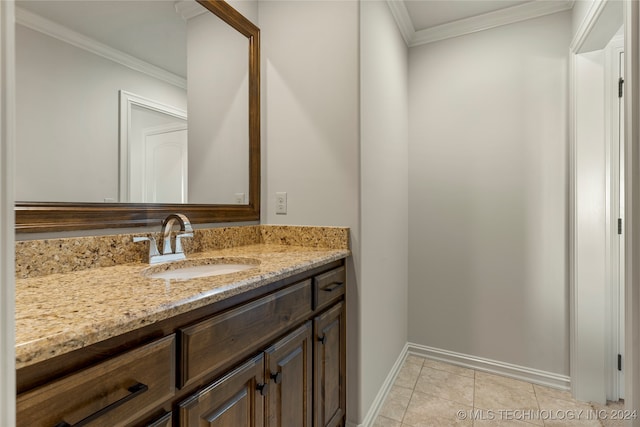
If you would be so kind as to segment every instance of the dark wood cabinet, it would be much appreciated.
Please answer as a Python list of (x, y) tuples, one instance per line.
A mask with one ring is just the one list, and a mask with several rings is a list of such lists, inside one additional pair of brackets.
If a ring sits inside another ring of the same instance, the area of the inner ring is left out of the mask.
[(169, 412), (149, 423), (145, 423), (141, 426), (148, 427), (172, 427), (173, 425), (173, 417), (171, 412)]
[(18, 386), (17, 411), (18, 426), (42, 426), (73, 425), (91, 416), (90, 426), (201, 427), (335, 427), (344, 425), (346, 396), (345, 297), (345, 267), (340, 259), (239, 295), (233, 299), (199, 309), (51, 360), (17, 373)]
[(339, 302), (330, 309), (314, 319), (314, 333), (316, 341), (314, 354), (315, 414), (314, 427), (334, 427), (342, 425), (345, 416), (346, 402), (345, 376), (346, 370), (345, 348), (346, 344), (345, 335), (345, 318), (344, 303)]
[(261, 354), (244, 363), (185, 401), (179, 404), (180, 427), (264, 427), (264, 401), (263, 396), (268, 390), (268, 385), (264, 380), (264, 370), (263, 355)]
[(265, 427), (285, 427), (289, 426), (306, 427), (312, 427), (312, 409), (313, 377), (312, 364), (313, 360), (312, 347), (312, 322), (309, 321), (270, 347), (265, 352), (265, 364), (266, 370), (265, 377), (270, 380), (269, 390), (266, 395), (265, 416)]
[(98, 365), (50, 383), (18, 396), (17, 401), (17, 425), (27, 427), (41, 427), (84, 425), (111, 427), (130, 425), (141, 415), (172, 397), (175, 392), (175, 335), (169, 336), (120, 355)]
[(180, 330), (181, 345), (181, 386), (187, 385), (218, 369), (248, 356), (255, 351), (256, 346), (265, 346), (283, 332), (299, 323), (311, 314), (311, 280), (306, 280), (246, 304), (237, 307), (203, 321)]

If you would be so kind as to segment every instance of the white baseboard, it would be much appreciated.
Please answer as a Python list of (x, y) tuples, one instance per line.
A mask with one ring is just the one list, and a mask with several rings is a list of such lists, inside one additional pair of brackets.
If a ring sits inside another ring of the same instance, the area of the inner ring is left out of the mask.
[(563, 375), (493, 360), (435, 348), (412, 343), (408, 343), (408, 353), (413, 354), (427, 358), (481, 371), (498, 374), (508, 377), (554, 388), (564, 390), (570, 390), (570, 377)]
[(362, 423), (358, 424), (350, 422), (346, 422), (346, 427), (372, 427), (375, 420), (406, 358), (410, 354), (463, 367), (501, 375), (511, 378), (563, 390), (570, 390), (570, 377), (562, 375), (493, 360), (411, 343), (407, 343), (389, 373), (367, 413)]
[(347, 421), (346, 427), (371, 427), (373, 424), (381, 408), (384, 403), (391, 388), (399, 372), (403, 365), (408, 353), (408, 342), (404, 347), (386, 378), (369, 409), (362, 423), (361, 424), (357, 424)]

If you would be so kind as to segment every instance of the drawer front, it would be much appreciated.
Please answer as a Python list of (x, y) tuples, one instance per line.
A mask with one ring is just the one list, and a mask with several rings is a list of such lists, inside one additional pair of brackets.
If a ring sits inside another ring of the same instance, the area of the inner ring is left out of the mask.
[(316, 276), (313, 280), (314, 284), (314, 291), (313, 308), (314, 310), (325, 307), (342, 297), (345, 293), (346, 283), (346, 274), (344, 266)]
[(229, 366), (235, 361), (259, 350), (279, 335), (308, 317), (311, 312), (311, 281), (307, 280), (252, 302), (240, 306), (189, 327), (180, 330), (181, 346), (181, 357), (179, 382), (181, 386), (187, 385), (208, 374)]
[(175, 335), (171, 335), (56, 381), (17, 396), (17, 425), (28, 427), (41, 426), (45, 427), (82, 425), (112, 427), (128, 425), (147, 411), (175, 394)]
[(144, 427), (172, 427), (173, 423), (173, 419), (172, 414), (171, 412), (166, 413), (166, 414), (150, 423), (144, 425)]

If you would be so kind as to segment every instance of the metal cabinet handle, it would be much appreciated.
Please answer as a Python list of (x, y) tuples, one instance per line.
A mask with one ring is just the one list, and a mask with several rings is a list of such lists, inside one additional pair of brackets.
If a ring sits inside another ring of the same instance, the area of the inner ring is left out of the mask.
[(328, 292), (332, 292), (337, 289), (341, 287), (344, 283), (345, 282), (335, 282), (330, 285), (324, 288), (323, 287), (323, 291)]
[(322, 343), (324, 345), (326, 344), (327, 340), (326, 334), (324, 334), (320, 337), (318, 337), (318, 341)]
[(138, 383), (128, 388), (129, 394), (83, 419), (77, 423), (72, 425), (64, 421), (62, 421), (54, 426), (56, 427), (80, 427), (88, 424), (100, 417), (129, 401), (148, 390), (148, 386), (142, 383)]
[(281, 372), (276, 372), (278, 373), (273, 373), (271, 374), (271, 378), (274, 382), (276, 384), (280, 384), (282, 381), (282, 376)]
[(257, 385), (257, 389), (260, 393), (261, 396), (266, 396), (266, 395), (268, 391), (268, 383), (263, 383), (265, 384), (259, 384)]

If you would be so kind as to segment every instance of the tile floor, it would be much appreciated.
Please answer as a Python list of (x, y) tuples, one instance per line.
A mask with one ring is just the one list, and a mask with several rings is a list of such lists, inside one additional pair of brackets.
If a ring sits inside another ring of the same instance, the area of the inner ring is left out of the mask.
[(374, 427), (424, 427), (457, 426), (482, 427), (486, 426), (507, 427), (559, 426), (604, 427), (621, 426), (625, 424), (610, 419), (624, 416), (623, 409), (619, 404), (605, 407), (592, 405), (572, 399), (570, 393), (509, 378), (426, 359), (410, 354), (401, 369), (395, 382), (374, 423)]

